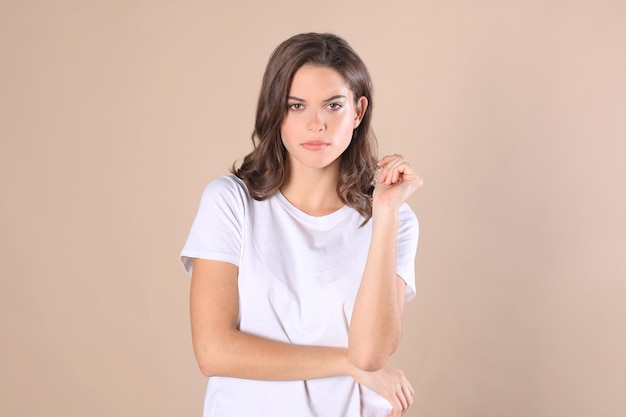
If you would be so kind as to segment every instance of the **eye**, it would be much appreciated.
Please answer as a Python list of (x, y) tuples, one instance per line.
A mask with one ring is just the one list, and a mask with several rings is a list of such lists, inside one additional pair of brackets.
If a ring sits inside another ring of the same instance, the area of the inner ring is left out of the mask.
[(291, 110), (296, 110), (294, 111), (302, 110), (304, 108), (302, 104), (300, 103), (291, 103), (288, 108)]
[(342, 106), (340, 103), (329, 103), (328, 106), (331, 110), (338, 110), (343, 107)]

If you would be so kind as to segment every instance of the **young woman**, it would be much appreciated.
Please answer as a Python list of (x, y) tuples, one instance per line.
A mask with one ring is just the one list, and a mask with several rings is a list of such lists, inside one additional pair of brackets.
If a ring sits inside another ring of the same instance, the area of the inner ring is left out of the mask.
[(332, 34), (305, 33), (286, 40), (275, 49), (267, 65), (258, 102), (253, 140), (254, 148), (230, 174), (212, 180), (205, 189), (181, 258), (192, 278), (190, 300), (193, 345), (199, 368), (209, 379), (204, 408), (204, 416), (340, 417), (402, 415), (412, 403), (413, 389), (402, 373), (386, 363), (399, 344), (403, 303), (414, 296), (414, 261), (418, 236), (418, 221), (405, 201), (422, 183), (408, 162), (400, 154), (374, 159), (374, 138), (370, 128), (372, 112), (372, 88), (369, 74), (362, 60), (344, 40)]

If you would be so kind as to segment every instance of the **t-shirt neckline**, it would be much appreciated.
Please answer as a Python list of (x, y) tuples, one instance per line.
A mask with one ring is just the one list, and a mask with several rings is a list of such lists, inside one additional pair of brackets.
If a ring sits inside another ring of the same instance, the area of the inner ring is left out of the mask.
[(351, 209), (348, 205), (345, 205), (333, 212), (326, 215), (316, 216), (311, 215), (301, 210), (295, 206), (284, 196), (279, 189), (275, 194), (277, 199), (288, 212), (302, 223), (315, 228), (327, 228), (332, 227), (342, 222), (350, 215)]

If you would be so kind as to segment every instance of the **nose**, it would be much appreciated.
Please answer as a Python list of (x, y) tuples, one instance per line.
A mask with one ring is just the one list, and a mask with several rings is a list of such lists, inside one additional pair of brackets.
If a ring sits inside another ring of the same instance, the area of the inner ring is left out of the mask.
[(307, 129), (312, 132), (320, 132), (324, 130), (325, 128), (325, 124), (323, 120), (317, 111), (312, 111), (307, 122)]

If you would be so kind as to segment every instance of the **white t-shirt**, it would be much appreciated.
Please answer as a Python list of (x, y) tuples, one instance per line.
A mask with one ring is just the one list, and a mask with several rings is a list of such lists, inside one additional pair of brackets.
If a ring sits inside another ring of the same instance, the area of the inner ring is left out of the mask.
[[(242, 180), (231, 174), (211, 181), (204, 190), (198, 211), (180, 258), (189, 274), (192, 270), (193, 257), (229, 262), (239, 267), (238, 284), (240, 303), (240, 331), (292, 344), (347, 347), (349, 326), (352, 310), (363, 272), (371, 237), (371, 221), (360, 227), (364, 219), (356, 210), (346, 206), (328, 215), (317, 217), (309, 215), (295, 207), (279, 191), (264, 201), (253, 200)], [(239, 417), (313, 417), (386, 417), (391, 410), (390, 402), (346, 376), (303, 381), (278, 382), (249, 380), (226, 377), (209, 378), (204, 407), (204, 417), (228, 416)], [(399, 212), (399, 226), (397, 242), (397, 274), (407, 283), (405, 299), (410, 300), (415, 296), (414, 260), (418, 237), (418, 221), (410, 207), (405, 202)]]

